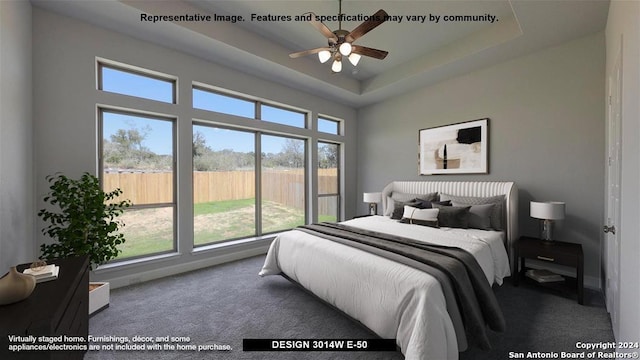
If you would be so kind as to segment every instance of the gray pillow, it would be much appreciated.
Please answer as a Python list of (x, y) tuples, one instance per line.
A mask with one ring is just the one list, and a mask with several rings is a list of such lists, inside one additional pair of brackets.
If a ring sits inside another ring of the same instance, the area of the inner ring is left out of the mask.
[(438, 201), (438, 194), (437, 192), (425, 194), (416, 194), (397, 192), (394, 191), (390, 197), (387, 197), (387, 205), (384, 214), (386, 216), (391, 216), (395, 208), (395, 202), (408, 202), (412, 200), (417, 199), (429, 201)]
[(472, 206), (465, 206), (461, 207), (440, 205), (432, 202), (433, 208), (439, 209), (438, 218), (438, 222), (439, 226), (444, 227), (458, 228), (467, 229), (469, 226), (469, 211)]
[(496, 230), (500, 231), (504, 230), (504, 195), (500, 195), (489, 197), (481, 197), (459, 196), (452, 195), (442, 193), (444, 194), (440, 194), (440, 200), (450, 200), (455, 204), (467, 206), (476, 205), (495, 204), (491, 216), (491, 227)]
[(452, 205), (451, 201), (429, 201), (417, 199), (414, 200), (419, 201), (420, 205), (421, 206), (416, 206), (416, 207), (428, 209), (429, 208), (433, 208), (433, 205), (434, 203), (440, 205), (446, 206), (450, 206)]
[[(484, 230), (492, 230), (491, 223), (491, 215), (496, 204), (486, 204), (484, 205), (471, 205), (469, 212), (469, 228), (474, 228)], [(454, 202), (451, 205), (460, 207), (466, 205)]]
[(436, 221), (422, 220), (418, 220), (406, 218), (403, 217), (400, 221), (401, 223), (412, 224), (430, 227), (435, 228), (439, 228), (439, 225), (437, 219)]
[(391, 215), (391, 219), (399, 220), (402, 219), (404, 211), (404, 206), (407, 205), (409, 206), (421, 208), (419, 200), (415, 199), (406, 202), (394, 201), (394, 209)]

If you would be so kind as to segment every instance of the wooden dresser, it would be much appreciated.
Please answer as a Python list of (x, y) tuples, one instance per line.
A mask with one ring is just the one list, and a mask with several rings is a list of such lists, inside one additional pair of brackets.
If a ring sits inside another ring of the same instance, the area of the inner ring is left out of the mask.
[[(60, 266), (59, 275), (56, 280), (38, 283), (34, 291), (27, 299), (10, 305), (0, 306), (0, 359), (83, 359), (88, 343), (88, 300), (89, 262), (87, 257), (74, 257), (49, 262)], [(9, 347), (21, 344), (43, 346), (49, 346), (55, 350), (27, 351), (10, 351)], [(26, 341), (9, 341), (11, 335), (23, 337), (33, 336), (37, 339), (35, 343), (30, 343)], [(18, 271), (25, 269), (29, 264), (17, 266)], [(65, 351), (70, 348), (81, 350)]]

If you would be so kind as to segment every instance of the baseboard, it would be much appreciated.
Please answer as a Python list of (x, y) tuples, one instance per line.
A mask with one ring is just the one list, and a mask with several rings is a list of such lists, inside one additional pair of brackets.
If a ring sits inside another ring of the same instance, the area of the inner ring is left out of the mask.
[(266, 254), (269, 245), (240, 250), (223, 254), (210, 256), (200, 259), (173, 265), (164, 266), (157, 268), (125, 275), (118, 277), (108, 278), (112, 289), (131, 285), (137, 283), (144, 282), (196, 270), (238, 260), (259, 255)]

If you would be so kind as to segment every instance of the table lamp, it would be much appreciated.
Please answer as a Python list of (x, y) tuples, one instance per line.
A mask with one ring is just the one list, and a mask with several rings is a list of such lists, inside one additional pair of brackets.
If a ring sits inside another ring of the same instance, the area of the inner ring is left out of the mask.
[(554, 220), (560, 220), (565, 218), (565, 203), (552, 201), (540, 202), (530, 201), (530, 216), (541, 220), (541, 231), (540, 238), (547, 241), (553, 241), (553, 226)]
[(378, 193), (364, 193), (363, 196), (363, 200), (364, 202), (369, 204), (369, 214), (372, 215), (376, 215), (377, 213), (377, 203), (382, 201), (382, 193), (376, 192)]

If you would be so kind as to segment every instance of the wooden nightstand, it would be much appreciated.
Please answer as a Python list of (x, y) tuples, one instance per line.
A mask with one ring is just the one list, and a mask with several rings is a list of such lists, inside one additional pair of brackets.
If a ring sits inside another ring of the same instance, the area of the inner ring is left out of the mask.
[[(526, 270), (525, 265), (525, 259), (533, 259), (545, 262), (572, 267), (576, 269), (576, 283), (578, 302), (581, 306), (584, 302), (584, 289), (583, 285), (584, 269), (584, 264), (582, 246), (578, 244), (559, 241), (546, 241), (536, 238), (522, 236), (518, 241), (515, 247), (515, 272), (514, 285), (518, 286), (520, 276), (524, 276)], [(541, 283), (539, 284), (555, 288), (566, 285), (572, 282), (573, 278), (565, 277), (566, 281), (558, 283)]]

